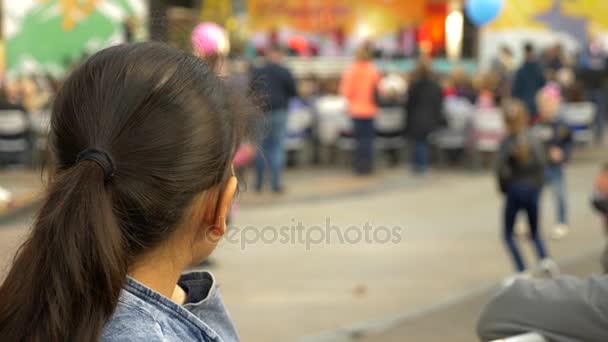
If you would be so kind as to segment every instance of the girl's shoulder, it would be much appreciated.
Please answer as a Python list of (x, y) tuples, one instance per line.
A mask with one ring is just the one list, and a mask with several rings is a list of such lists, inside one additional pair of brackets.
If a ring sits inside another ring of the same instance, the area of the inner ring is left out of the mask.
[(179, 286), (188, 294), (184, 305), (179, 305), (171, 300), (134, 279), (128, 278), (120, 297), (116, 310), (104, 329), (102, 341), (106, 342), (123, 341), (140, 341), (144, 342), (167, 341), (238, 341), (238, 336), (230, 318), (226, 311), (216, 286), (214, 277), (209, 272), (193, 272), (182, 275), (179, 281)]
[(112, 317), (107, 323), (103, 331), (101, 341), (106, 342), (133, 341), (140, 342), (153, 342), (168, 341), (164, 335), (161, 325), (150, 312), (148, 312), (143, 308), (124, 301), (120, 301)]

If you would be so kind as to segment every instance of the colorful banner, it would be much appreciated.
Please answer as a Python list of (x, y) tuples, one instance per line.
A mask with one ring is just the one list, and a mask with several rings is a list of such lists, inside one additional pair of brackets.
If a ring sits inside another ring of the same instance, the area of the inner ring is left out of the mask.
[(357, 1), (343, 0), (248, 0), (247, 4), (247, 11), (249, 18), (249, 28), (253, 31), (271, 31), (277, 29), (289, 29), (302, 32), (322, 32), (341, 28), (345, 33), (352, 33), (363, 31), (367, 34), (372, 35), (394, 32), (400, 28), (416, 25), (424, 20), (426, 0), (386, 0), (382, 1), (374, 0), (361, 0)]
[(142, 0), (3, 0), (3, 27), (6, 52), (6, 67), (9, 75), (15, 75), (42, 72), (56, 74), (61, 74), (73, 63), (81, 59), (83, 55), (92, 53), (102, 48), (125, 41), (129, 35), (137, 37), (144, 37), (147, 17), (147, 1)]
[(526, 29), (547, 30), (567, 33), (578, 39), (590, 32), (608, 31), (608, 1), (604, 0), (505, 0), (503, 9), (499, 17), (487, 27), (489, 31), (516, 29)]

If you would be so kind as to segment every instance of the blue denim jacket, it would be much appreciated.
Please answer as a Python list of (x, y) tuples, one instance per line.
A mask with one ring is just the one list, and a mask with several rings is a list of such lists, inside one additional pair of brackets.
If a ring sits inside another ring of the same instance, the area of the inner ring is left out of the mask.
[(106, 342), (140, 341), (144, 342), (177, 341), (199, 341), (226, 342), (239, 341), (238, 335), (224, 306), (215, 283), (214, 277), (209, 272), (195, 272), (182, 275), (178, 283), (188, 295), (185, 304), (181, 306), (135, 280), (129, 277), (120, 296), (118, 305), (114, 314), (104, 329), (101, 341)]

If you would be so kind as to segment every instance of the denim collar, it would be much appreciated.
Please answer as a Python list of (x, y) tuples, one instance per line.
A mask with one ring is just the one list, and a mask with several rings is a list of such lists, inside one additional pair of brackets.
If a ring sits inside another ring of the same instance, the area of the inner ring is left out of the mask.
[[(218, 292), (215, 279), (210, 272), (192, 272), (183, 274), (177, 282), (187, 294), (186, 302), (181, 306), (129, 276), (124, 287), (125, 292), (145, 301), (162, 312), (168, 312), (177, 315), (177, 319), (192, 328), (199, 330), (214, 341), (229, 341), (238, 340), (235, 330), (226, 312)], [(129, 301), (128, 296), (123, 296), (125, 301)]]

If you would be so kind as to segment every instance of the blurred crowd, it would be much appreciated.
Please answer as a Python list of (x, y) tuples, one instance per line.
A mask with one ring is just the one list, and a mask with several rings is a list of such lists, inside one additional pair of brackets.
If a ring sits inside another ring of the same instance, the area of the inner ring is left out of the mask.
[[(378, 67), (372, 58), (374, 52), (364, 45), (356, 54), (352, 65), (344, 66), (342, 74), (288, 76), (296, 82), (297, 96), (284, 100), (287, 164), (295, 164), (309, 158), (312, 163), (351, 160), (355, 174), (368, 174), (373, 172), (373, 166), (382, 161), (373, 157), (378, 151), (387, 156), (388, 165), (396, 165), (405, 151), (410, 151), (412, 169), (422, 175), (431, 162), (455, 164), (488, 165), (507, 131), (502, 115), (502, 100), (513, 97), (521, 100), (526, 106), (531, 125), (540, 119), (537, 104), (539, 91), (549, 84), (556, 89), (560, 104), (557, 115), (572, 129), (576, 144), (602, 143), (605, 114), (606, 53), (601, 45), (592, 43), (578, 54), (568, 54), (559, 43), (541, 50), (527, 43), (522, 47), (524, 59), (516, 63), (513, 51), (506, 47), (500, 49), (488, 70), (479, 70), (473, 73), (458, 65), (449, 72), (442, 74), (433, 71), (433, 59), (421, 57), (413, 70), (407, 72)], [(253, 88), (263, 83), (264, 75), (254, 73)], [(275, 57), (273, 64), (282, 64)]]
[[(261, 190), (263, 167), (266, 162), (273, 174), (274, 190), (281, 193), (280, 170), (286, 165), (351, 162), (356, 174), (371, 174), (375, 165), (384, 161), (391, 166), (397, 165), (406, 153), (416, 174), (424, 174), (432, 161), (439, 165), (489, 165), (507, 129), (502, 119), (501, 104), (505, 98), (516, 97), (525, 103), (532, 124), (539, 118), (536, 95), (547, 84), (556, 85), (562, 105), (558, 113), (571, 126), (579, 143), (602, 142), (606, 103), (606, 52), (600, 43), (592, 42), (577, 54), (569, 53), (558, 43), (542, 50), (525, 44), (523, 62), (516, 62), (513, 51), (506, 47), (500, 48), (489, 69), (472, 72), (457, 64), (450, 72), (441, 74), (434, 71), (432, 58), (421, 57), (413, 70), (403, 71), (374, 64), (374, 50), (365, 44), (355, 53), (353, 65), (341, 65), (342, 73), (317, 74), (309, 73), (294, 75), (290, 62), (283, 60), (283, 53), (289, 51), (289, 46), (265, 49), (265, 58), (252, 60), (230, 59), (223, 62), (218, 70), (236, 87), (245, 91), (249, 88), (261, 100), (260, 106), (267, 113), (264, 132), (275, 136), (274, 141), (258, 144), (264, 155), (254, 159), (251, 144), (245, 147), (246, 152), (239, 162), (243, 169), (251, 162), (257, 171), (256, 188)], [(21, 111), (26, 119), (28, 134), (41, 140), (48, 125), (48, 112), (54, 94), (62, 81), (48, 75), (31, 75), (4, 80), (0, 94), (2, 110)], [(3, 129), (16, 119), (3, 119), (0, 134), (12, 134), (17, 128)], [(31, 160), (35, 145), (42, 143), (30, 140), (24, 160)]]

